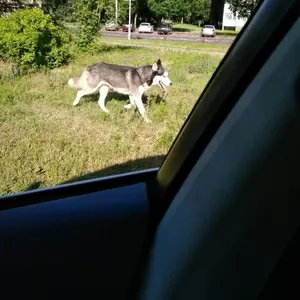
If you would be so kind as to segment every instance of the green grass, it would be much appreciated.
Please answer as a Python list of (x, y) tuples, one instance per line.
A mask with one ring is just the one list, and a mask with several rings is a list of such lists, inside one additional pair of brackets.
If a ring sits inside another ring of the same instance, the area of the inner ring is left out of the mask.
[(225, 53), (229, 49), (229, 45), (216, 44), (204, 43), (199, 41), (199, 42), (176, 41), (170, 40), (150, 40), (142, 39), (138, 40), (132, 39), (130, 40), (122, 38), (110, 37), (104, 37), (100, 38), (106, 43), (111, 44), (139, 46), (148, 46), (155, 47), (172, 49), (193, 50), (197, 50), (207, 52), (218, 52)]
[[(195, 25), (189, 24), (174, 24), (173, 27), (173, 31), (182, 32), (198, 33), (199, 34), (201, 30), (201, 27)], [(223, 30), (217, 30), (217, 35), (228, 36), (232, 36), (234, 37), (238, 35), (239, 33), (239, 31)]]
[(184, 24), (175, 24), (172, 26), (173, 30), (174, 31), (183, 32), (200, 33), (201, 27), (194, 25), (190, 24), (186, 24), (182, 23)]
[(228, 36), (236, 37), (240, 32), (240, 31), (224, 30), (215, 30), (217, 31), (217, 35)]
[[(40, 72), (17, 77), (12, 76), (8, 65), (0, 64), (0, 137), (1, 141), (0, 154), (0, 195), (12, 193), (105, 175), (159, 166), (182, 125), (219, 62), (221, 58), (201, 53), (183, 52), (174, 52), (170, 55), (169, 50), (157, 49), (153, 51), (138, 48), (106, 47), (104, 52), (94, 55), (78, 55), (70, 65), (47, 72)], [(144, 123), (135, 109), (127, 111), (122, 107), (128, 102), (127, 97), (111, 94), (106, 104), (111, 114), (104, 114), (97, 105), (97, 96), (88, 96), (76, 107), (71, 106), (77, 91), (66, 86), (68, 78), (79, 75), (86, 65), (100, 61), (137, 66), (153, 62), (160, 57), (167, 69), (174, 84), (169, 90), (166, 101), (158, 101), (161, 93), (158, 87), (153, 87), (147, 92), (148, 100), (146, 109), (153, 124)]]

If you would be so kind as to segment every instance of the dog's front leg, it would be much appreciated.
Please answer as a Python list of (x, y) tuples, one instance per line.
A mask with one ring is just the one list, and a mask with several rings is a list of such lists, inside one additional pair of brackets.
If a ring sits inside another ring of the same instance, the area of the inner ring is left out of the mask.
[(89, 91), (79, 90), (77, 93), (75, 100), (73, 102), (73, 106), (75, 106), (79, 104), (81, 98), (86, 95), (90, 94), (90, 92)]
[(133, 107), (134, 107), (135, 103), (134, 97), (131, 95), (129, 95), (130, 103), (131, 104), (127, 104), (123, 107), (126, 109), (129, 109)]
[(136, 97), (135, 95), (135, 103), (138, 109), (140, 114), (144, 120), (148, 123), (152, 123), (152, 122), (148, 117), (146, 113), (145, 108), (142, 101), (142, 97), (141, 95), (137, 95)]

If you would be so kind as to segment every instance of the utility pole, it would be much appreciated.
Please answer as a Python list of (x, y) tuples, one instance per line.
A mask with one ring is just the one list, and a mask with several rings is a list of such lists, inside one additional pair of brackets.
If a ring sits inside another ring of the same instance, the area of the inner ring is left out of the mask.
[(118, 0), (115, 0), (115, 17), (117, 23), (118, 20)]
[(129, 15), (128, 19), (129, 21), (128, 36), (128, 40), (130, 40), (131, 36), (131, 0), (129, 0)]
[(123, 1), (128, 1), (129, 3), (129, 7), (128, 20), (128, 24), (129, 22), (128, 27), (128, 40), (130, 40), (131, 36), (131, 27), (132, 29), (131, 22), (132, 24), (131, 19), (131, 1), (135, 1), (133, 0), (125, 0)]

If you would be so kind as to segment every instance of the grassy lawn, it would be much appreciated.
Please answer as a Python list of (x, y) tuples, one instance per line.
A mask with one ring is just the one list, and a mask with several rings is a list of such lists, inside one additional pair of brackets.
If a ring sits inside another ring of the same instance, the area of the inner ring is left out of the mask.
[(174, 31), (181, 32), (185, 32), (200, 33), (201, 27), (195, 25), (189, 24), (175, 24), (172, 26), (173, 30)]
[(228, 36), (236, 37), (240, 32), (240, 31), (224, 30), (217, 30), (217, 35)]
[[(159, 166), (179, 130), (219, 62), (221, 58), (201, 53), (183, 52), (173, 52), (171, 56), (168, 49), (158, 49), (151, 51), (145, 49), (125, 47), (107, 47), (97, 55), (79, 55), (67, 66), (47, 72), (42, 72), (16, 77), (12, 76), (8, 65), (0, 63), (0, 137), (1, 141), (0, 154), (0, 194), (5, 194), (43, 187), (100, 176)], [(71, 106), (77, 91), (66, 86), (68, 78), (79, 75), (86, 65), (100, 61), (137, 66), (154, 62), (158, 57), (165, 64), (174, 83), (170, 89), (165, 102), (159, 100), (160, 91), (158, 87), (151, 88), (147, 93), (148, 99), (146, 108), (153, 123), (149, 124), (142, 121), (137, 111), (133, 110), (126, 111), (123, 107), (128, 101), (127, 97), (114, 94), (110, 94), (107, 104), (110, 114), (103, 113), (97, 105), (98, 96), (88, 96), (76, 107)]]
[[(201, 27), (195, 25), (187, 24), (177, 24), (173, 25), (173, 31), (182, 32), (199, 33), (200, 33), (201, 29)], [(232, 36), (237, 36), (239, 33), (239, 31), (223, 30), (217, 30), (217, 35)]]
[(220, 52), (225, 53), (229, 48), (229, 46), (220, 44), (213, 44), (200, 42), (177, 41), (167, 40), (150, 40), (142, 39), (138, 40), (134, 39), (128, 40), (128, 39), (112, 37), (108, 37), (102, 36), (101, 40), (108, 44), (129, 45), (145, 46), (158, 47), (164, 47), (170, 49), (175, 48), (173, 49), (196, 50), (207, 52)]

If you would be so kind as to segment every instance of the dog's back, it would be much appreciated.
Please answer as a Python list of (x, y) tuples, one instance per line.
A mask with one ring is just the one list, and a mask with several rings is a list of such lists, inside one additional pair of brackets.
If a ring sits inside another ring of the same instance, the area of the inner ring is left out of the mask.
[(108, 83), (110, 87), (120, 88), (124, 88), (128, 87), (131, 83), (137, 86), (144, 85), (151, 86), (154, 77), (156, 73), (163, 73), (162, 67), (156, 71), (153, 70), (151, 65), (146, 65), (138, 67), (133, 67), (129, 66), (112, 64), (103, 62), (100, 62), (86, 67), (82, 74), (79, 78), (69, 78), (68, 85), (72, 88), (83, 89), (85, 88), (94, 89), (102, 82)]
[[(105, 62), (100, 62), (86, 67), (79, 78), (71, 78), (68, 80), (68, 84), (71, 88), (84, 89), (94, 89), (98, 87), (102, 83), (107, 85), (112, 88), (128, 88), (128, 80), (133, 79), (130, 77), (134, 77), (134, 82), (141, 85), (142, 84), (141, 79), (139, 75), (134, 67), (125, 66), (121, 66), (113, 64), (103, 63)], [(131, 76), (126, 75), (130, 73)]]

